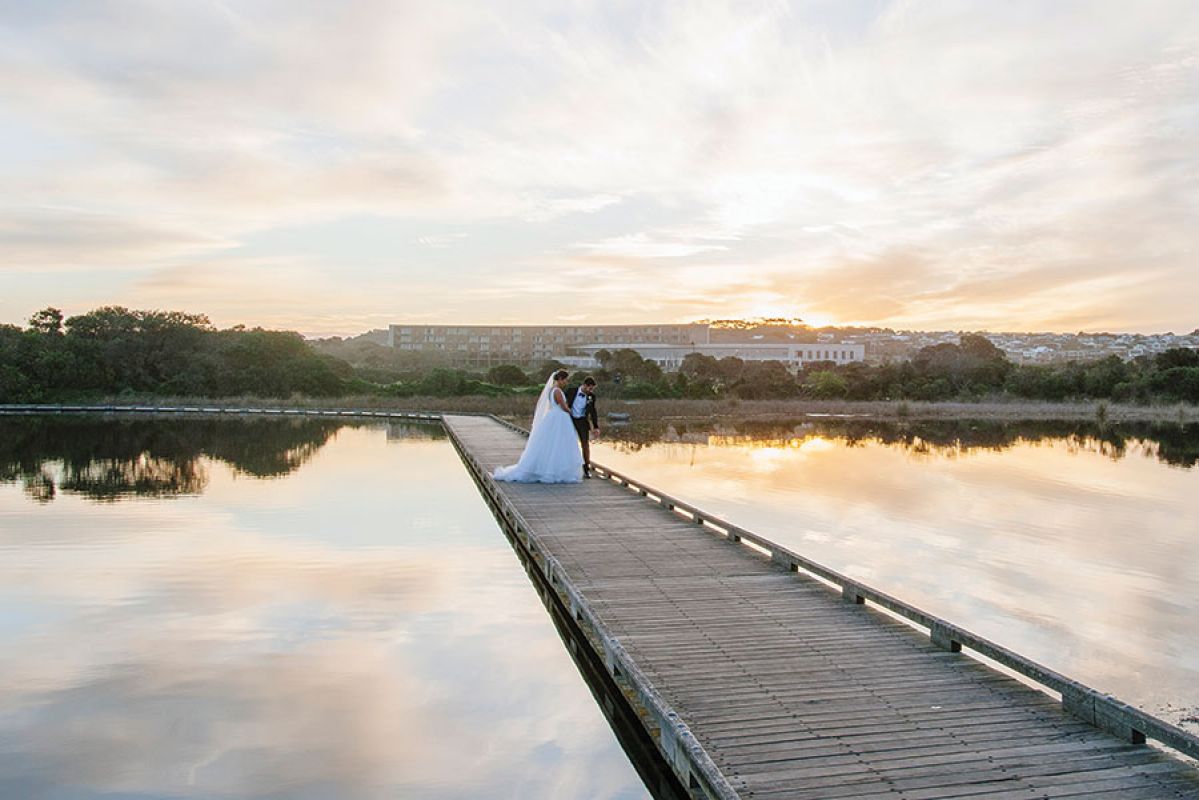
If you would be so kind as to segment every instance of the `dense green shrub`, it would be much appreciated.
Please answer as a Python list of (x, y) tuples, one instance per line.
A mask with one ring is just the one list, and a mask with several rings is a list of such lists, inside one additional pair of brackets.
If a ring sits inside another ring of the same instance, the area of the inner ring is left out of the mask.
[(313, 396), (335, 396), (345, 392), (345, 379), (353, 372), (348, 364), (314, 352), (298, 333), (241, 328), (214, 330), (206, 317), (178, 312), (138, 311), (113, 306), (63, 320), (61, 313), (51, 307), (34, 315), (25, 331), (13, 326), (0, 326), (0, 401), (24, 402), (104, 395), (143, 394), (210, 396), (254, 395), (284, 398), (296, 393)]
[(487, 371), (487, 381), (490, 383), (503, 386), (522, 386), (529, 382), (528, 378), (522, 369), (516, 365), (508, 364), (493, 366)]

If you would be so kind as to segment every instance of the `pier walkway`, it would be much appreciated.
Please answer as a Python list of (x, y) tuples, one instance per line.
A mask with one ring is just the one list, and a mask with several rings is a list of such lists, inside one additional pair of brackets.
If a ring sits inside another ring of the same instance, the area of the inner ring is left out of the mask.
[[(519, 430), (490, 417), (445, 415), (442, 422), (500, 521), (537, 562), (637, 709), (667, 762), (695, 797), (888, 800), (1071, 798), (1199, 798), (1199, 770), (1175, 754), (1142, 743), (1148, 737), (1192, 756), (1199, 754), (1199, 739), (954, 626), (610, 470), (578, 485), (497, 484), (488, 476), (494, 467), (516, 461), (526, 441)], [(1052, 696), (959, 651), (965, 646), (1048, 688)]]

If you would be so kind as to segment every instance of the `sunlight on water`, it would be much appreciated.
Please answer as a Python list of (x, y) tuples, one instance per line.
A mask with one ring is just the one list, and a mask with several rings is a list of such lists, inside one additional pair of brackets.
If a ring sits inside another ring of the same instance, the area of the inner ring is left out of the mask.
[(1195, 436), (1166, 454), (1159, 442), (1132, 437), (1113, 442), (1082, 436), (1002, 436), (975, 447), (955, 436), (922, 438), (917, 434), (873, 433), (803, 425), (770, 436), (668, 431), (632, 443), (608, 441), (597, 448), (595, 459), (803, 554), (995, 640), (1070, 676), (1198, 730), (1199, 685), (1199, 467), (1189, 466)]
[(4, 421), (0, 451), (0, 797), (85, 798), (263, 797), (282, 798), (642, 798), (646, 793), (562, 645), (533, 589), (450, 445), (433, 430), (317, 423), (204, 421)]

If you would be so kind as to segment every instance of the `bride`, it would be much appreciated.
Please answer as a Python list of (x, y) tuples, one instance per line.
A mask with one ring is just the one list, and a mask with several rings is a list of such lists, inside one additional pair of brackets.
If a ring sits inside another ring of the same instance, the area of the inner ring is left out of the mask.
[(551, 375), (538, 399), (528, 440), (518, 463), (495, 469), (493, 476), (496, 480), (518, 482), (563, 483), (581, 482), (583, 461), (577, 433), (571, 419), (564, 391), (568, 376), (566, 370), (559, 370)]

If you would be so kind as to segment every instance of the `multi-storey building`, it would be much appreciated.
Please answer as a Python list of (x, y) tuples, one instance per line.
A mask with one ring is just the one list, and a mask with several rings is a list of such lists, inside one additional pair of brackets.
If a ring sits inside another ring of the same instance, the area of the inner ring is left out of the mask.
[[(793, 369), (798, 369), (812, 363), (829, 362), (839, 365), (863, 361), (865, 354), (865, 346), (857, 344), (836, 343), (831, 340), (817, 343), (789, 344), (740, 344), (732, 343), (684, 346), (657, 344), (630, 344), (625, 346), (638, 352), (641, 357), (655, 362), (665, 370), (678, 370), (687, 355), (694, 353), (710, 356), (717, 359), (732, 357), (747, 361), (779, 361)], [(565, 363), (582, 368), (599, 366), (594, 354), (603, 348), (592, 346), (583, 346), (576, 349), (577, 355), (563, 359)]]
[(399, 324), (389, 326), (388, 344), (395, 348), (443, 357), (451, 365), (465, 367), (488, 367), (500, 364), (514, 364), (531, 367), (552, 359), (560, 359), (580, 352), (579, 348), (588, 347), (592, 349), (631, 347), (637, 344), (687, 346), (706, 344), (710, 341), (709, 326), (705, 324), (600, 326), (524, 326)]

